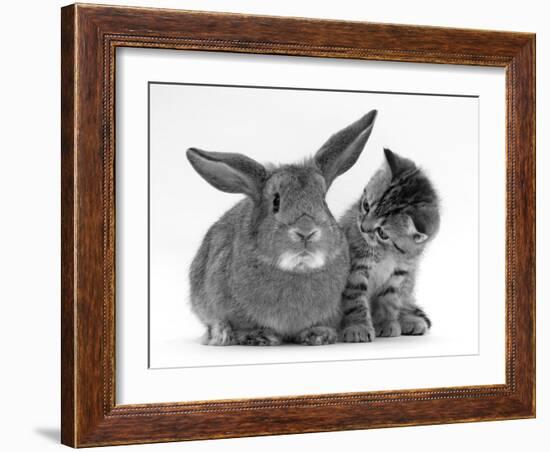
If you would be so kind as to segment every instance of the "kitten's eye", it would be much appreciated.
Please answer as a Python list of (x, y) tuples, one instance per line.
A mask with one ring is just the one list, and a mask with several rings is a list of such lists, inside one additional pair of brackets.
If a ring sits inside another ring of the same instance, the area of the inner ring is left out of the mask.
[(379, 228), (376, 228), (376, 232), (379, 237), (383, 240), (387, 240), (389, 237), (383, 230), (381, 227), (377, 227)]
[(280, 197), (279, 193), (275, 193), (274, 195), (273, 202), (273, 212), (276, 213), (279, 211), (280, 207)]
[(363, 209), (366, 215), (369, 212), (370, 208), (368, 201), (365, 199), (362, 204)]

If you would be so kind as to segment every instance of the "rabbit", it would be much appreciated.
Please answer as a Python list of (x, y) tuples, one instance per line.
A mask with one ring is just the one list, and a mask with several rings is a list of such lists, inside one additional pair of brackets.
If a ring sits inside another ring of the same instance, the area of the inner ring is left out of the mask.
[(350, 260), (347, 240), (326, 204), (325, 196), (334, 179), (354, 166), (371, 133), (378, 112), (374, 109), (360, 119), (332, 136), (313, 157), (301, 163), (267, 167), (244, 155), (235, 153), (208, 152), (194, 148), (187, 149), (187, 157), (193, 168), (210, 184), (221, 191), (247, 195), (209, 228), (189, 268), (191, 308), (206, 327), (202, 343), (208, 345), (241, 345), (272, 346), (288, 342), (309, 345), (322, 345), (336, 342), (338, 326), (341, 320), (341, 297), (349, 272)]

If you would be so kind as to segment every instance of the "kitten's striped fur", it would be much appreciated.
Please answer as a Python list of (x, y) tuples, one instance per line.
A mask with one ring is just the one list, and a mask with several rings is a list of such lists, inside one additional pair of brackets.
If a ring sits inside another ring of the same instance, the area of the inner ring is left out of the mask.
[(360, 200), (349, 209), (340, 221), (350, 244), (351, 269), (342, 299), (343, 318), (341, 328), (341, 339), (346, 342), (370, 342), (375, 336), (397, 336), (403, 334), (424, 334), (431, 326), (431, 321), (422, 309), (416, 305), (413, 295), (416, 272), (420, 256), (426, 245), (435, 235), (439, 226), (439, 207), (438, 198), (432, 184), (425, 175), (412, 161), (400, 157), (389, 150), (385, 150), (386, 162), (369, 182)]

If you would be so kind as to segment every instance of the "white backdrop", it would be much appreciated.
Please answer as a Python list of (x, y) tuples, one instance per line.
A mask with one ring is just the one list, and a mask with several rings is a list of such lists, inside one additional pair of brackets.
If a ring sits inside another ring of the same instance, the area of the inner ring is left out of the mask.
[[(468, 354), (478, 353), (478, 154), (478, 98), (440, 96), (360, 93), (151, 84), (150, 93), (150, 366), (154, 368), (184, 366), (263, 363)], [(243, 347), (220, 348), (201, 346), (198, 341), (205, 328), (190, 311), (188, 269), (207, 228), (243, 195), (228, 195), (213, 188), (196, 173), (185, 157), (185, 149), (192, 146), (208, 150), (242, 152), (261, 162), (294, 162), (313, 154), (331, 134), (362, 116), (373, 107), (379, 111), (374, 130), (363, 154), (354, 168), (338, 179), (331, 188), (327, 197), (330, 209), (337, 218), (358, 198), (370, 177), (382, 163), (384, 147), (388, 147), (423, 166), (436, 186), (442, 199), (442, 228), (421, 263), (416, 295), (431, 317), (434, 325), (428, 336), (377, 340), (372, 344), (340, 344), (336, 346), (314, 348), (295, 345), (269, 348)], [(500, 71), (490, 71), (488, 78), (498, 80)], [(365, 73), (376, 79), (379, 74), (366, 68)], [(388, 66), (379, 62), (379, 70)], [(124, 197), (119, 205), (124, 210)]]
[[(0, 392), (3, 405), (2, 420), (9, 423), (2, 436), (2, 448), (13, 451), (66, 451), (59, 443), (59, 271), (59, 8), (67, 1), (24, 1), (4, 4), (4, 16), (13, 18), (26, 17), (28, 32), (20, 33), (20, 20), (7, 20), (0, 30), (3, 56), (12, 69), (0, 72), (3, 87), (2, 108), (4, 123), (2, 134), (4, 162), (0, 169), (0, 184), (4, 214), (0, 229), (3, 238), (0, 268), (2, 274), (4, 321), (0, 333), (4, 346), (2, 385)], [(437, 451), (462, 452), (489, 443), (494, 449), (504, 452), (522, 450), (542, 451), (550, 424), (547, 383), (549, 336), (543, 328), (550, 312), (544, 300), (549, 293), (548, 270), (549, 239), (550, 219), (547, 208), (550, 192), (550, 179), (538, 177), (538, 273), (542, 276), (537, 283), (538, 305), (537, 419), (343, 432), (135, 446), (118, 446), (112, 451), (251, 451), (310, 450), (328, 451), (357, 448), (381, 449), (386, 448), (428, 452)], [(116, 0), (118, 4), (197, 9), (432, 25), (500, 29), (537, 32), (537, 121), (538, 149), (547, 149), (550, 137), (548, 129), (550, 98), (550, 33), (547, 26), (547, 9), (544, 2), (528, 0), (519, 3), (509, 0), (480, 2), (476, 0), (443, 3), (433, 0), (378, 2), (363, 3), (354, 0), (326, 1), (309, 1), (281, 0), (274, 2), (246, 0)], [(538, 165), (541, 176), (550, 170), (549, 152), (538, 152)], [(32, 400), (32, 408), (26, 403), (21, 399)], [(23, 93), (28, 101), (20, 102)]]

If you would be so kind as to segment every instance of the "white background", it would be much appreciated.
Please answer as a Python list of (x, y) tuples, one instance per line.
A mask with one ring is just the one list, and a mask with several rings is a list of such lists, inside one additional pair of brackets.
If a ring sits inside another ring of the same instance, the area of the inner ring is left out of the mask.
[[(3, 11), (6, 20), (2, 29), (3, 83), (2, 109), (3, 161), (0, 180), (3, 210), (1, 227), (2, 246), (2, 298), (5, 308), (1, 331), (4, 355), (1, 392), (3, 424), (2, 447), (8, 450), (58, 450), (59, 399), (59, 20), (59, 8), (63, 2), (31, 2), (5, 4)], [(539, 173), (542, 177), (549, 168), (548, 153), (539, 152), (547, 147), (549, 135), (543, 124), (548, 122), (550, 66), (546, 55), (550, 54), (550, 36), (544, 2), (524, 0), (518, 8), (518, 1), (464, 1), (444, 4), (434, 1), (370, 3), (366, 4), (352, 0), (303, 2), (282, 0), (271, 2), (226, 0), (180, 1), (155, 1), (154, 6), (242, 12), (465, 27), (503, 29), (538, 32), (537, 49)], [(490, 447), (500, 451), (543, 450), (543, 446), (537, 443), (550, 428), (547, 390), (544, 380), (548, 364), (548, 335), (542, 328), (548, 317), (548, 309), (543, 302), (548, 288), (547, 278), (538, 278), (538, 418), (533, 420), (421, 427), (229, 440), (192, 443), (120, 447), (114, 450), (184, 450), (197, 451), (228, 450), (251, 451), (259, 450), (306, 449), (328, 450), (357, 447), (370, 449), (440, 451), (462, 451), (468, 448)], [(550, 228), (550, 216), (544, 208), (550, 195), (550, 180), (539, 176), (538, 189), (538, 275), (548, 273), (549, 238), (541, 232)], [(120, 4), (153, 5), (151, 1), (119, 1)], [(26, 20), (25, 32), (21, 28), (21, 18)]]
[[(150, 88), (150, 324), (151, 368), (164, 367), (285, 362), (474, 354), (478, 353), (478, 147), (478, 98), (292, 90), (153, 84)], [(416, 296), (435, 324), (427, 336), (380, 340), (370, 344), (340, 344), (328, 347), (306, 347), (295, 345), (265, 348), (249, 347), (205, 347), (198, 342), (205, 328), (190, 310), (189, 298), (188, 269), (207, 228), (243, 195), (228, 195), (213, 188), (198, 175), (186, 159), (185, 149), (192, 146), (210, 150), (244, 153), (260, 162), (294, 162), (310, 156), (329, 136), (375, 107), (380, 111), (375, 128), (357, 164), (333, 184), (327, 197), (330, 210), (338, 219), (361, 194), (364, 186), (382, 162), (384, 146), (413, 159), (430, 175), (442, 199), (442, 228), (423, 258), (416, 288)], [(489, 185), (493, 191), (486, 204), (485, 219), (494, 221), (488, 238), (503, 238), (504, 212), (491, 212), (499, 187), (504, 193), (504, 160), (501, 148), (505, 130), (502, 117), (496, 132), (502, 139), (493, 146), (492, 164), (500, 154), (501, 164), (490, 168), (502, 186)], [(354, 64), (360, 83), (372, 89), (381, 79), (391, 86), (387, 72), (399, 70), (397, 65), (378, 62), (365, 65)], [(117, 160), (124, 174), (142, 167), (131, 164), (146, 157), (146, 140), (140, 148), (132, 136), (130, 143), (116, 139), (123, 157)], [(330, 67), (320, 71), (320, 59), (310, 59), (310, 68), (323, 76), (309, 80), (310, 86), (327, 86), (327, 79), (338, 80), (338, 86), (356, 87), (338, 72), (327, 78)], [(485, 76), (486, 84), (499, 87), (501, 98), (504, 88), (503, 71), (491, 70)], [(256, 65), (267, 64), (266, 71), (271, 74), (280, 57), (248, 56)], [(124, 191), (119, 206), (124, 210), (126, 198), (140, 197), (141, 192), (134, 187)], [(129, 94), (117, 103), (122, 118), (129, 110), (123, 100), (136, 97)], [(504, 259), (497, 254), (491, 256), (491, 272)], [(238, 56), (236, 71), (249, 75), (253, 68), (244, 68)], [(412, 74), (400, 71), (394, 76), (409, 83)], [(128, 134), (141, 136), (131, 124), (124, 126)], [(124, 248), (131, 249), (145, 245), (146, 241), (142, 239)], [(186, 69), (198, 63), (186, 54)], [(295, 71), (309, 72), (297, 66), (289, 75), (298, 83)], [(213, 63), (216, 56), (211, 53), (200, 57)], [(280, 84), (283, 77), (280, 69), (273, 80)], [(227, 67), (218, 80), (228, 80)], [(185, 79), (194, 81), (194, 76), (185, 70)], [(463, 68), (460, 79), (468, 78), (467, 68)], [(122, 221), (134, 230), (135, 221)], [(424, 67), (409, 65), (410, 72)], [(140, 66), (160, 66), (148, 61)], [(504, 316), (504, 305), (495, 310)], [(132, 294), (130, 303), (137, 304), (138, 300)], [(501, 234), (493, 234), (500, 225)], [(128, 277), (129, 285), (137, 279)], [(178, 73), (171, 77), (179, 81)]]

